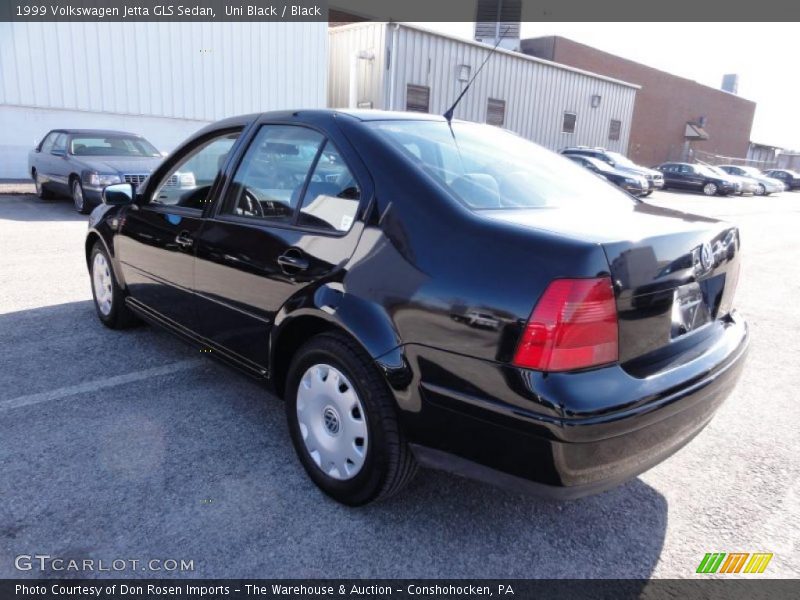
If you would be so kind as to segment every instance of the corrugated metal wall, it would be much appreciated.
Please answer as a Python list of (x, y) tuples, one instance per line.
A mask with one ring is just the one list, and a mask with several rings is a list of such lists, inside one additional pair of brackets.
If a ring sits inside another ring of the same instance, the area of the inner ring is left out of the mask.
[(283, 108), (324, 107), (326, 99), (327, 24), (319, 22), (151, 23), (27, 23), (0, 23), (0, 104), (211, 121), (238, 114)]
[(357, 70), (358, 102), (372, 103), (373, 108), (383, 108), (383, 102), (387, 54), (386, 43), (386, 25), (382, 23), (367, 23), (354, 28), (348, 26), (331, 28), (329, 34), (330, 38), (328, 72), (328, 106), (334, 108), (348, 108), (350, 84), (350, 61), (353, 54), (360, 51), (372, 52), (375, 57), (371, 60), (359, 60)]
[[(455, 112), (457, 118), (485, 123), (488, 97), (506, 101), (505, 127), (555, 151), (569, 145), (601, 146), (626, 153), (636, 92), (635, 87), (516, 54), (499, 51), (487, 65)], [(394, 65), (394, 94), (384, 102), (380, 93), (391, 89), (391, 82), (375, 80), (386, 76), (387, 68), (371, 72), (368, 86), (359, 80), (360, 100), (371, 100), (376, 108), (405, 110), (407, 83), (430, 87), (430, 112), (441, 114), (449, 107), (466, 84), (458, 80), (457, 71), (460, 65), (469, 65), (473, 75), (489, 53), (489, 48), (410, 27), (383, 24), (385, 48), (395, 48)], [(375, 30), (379, 24), (349, 26), (330, 33), (330, 88), (329, 101), (332, 106), (346, 105), (349, 76), (349, 56), (362, 48), (361, 39), (378, 40), (382, 38)], [(575, 134), (562, 133), (563, 115), (566, 110), (578, 114)], [(620, 140), (608, 139), (611, 119), (622, 121)], [(599, 106), (592, 109), (591, 100), (595, 94), (601, 97)]]

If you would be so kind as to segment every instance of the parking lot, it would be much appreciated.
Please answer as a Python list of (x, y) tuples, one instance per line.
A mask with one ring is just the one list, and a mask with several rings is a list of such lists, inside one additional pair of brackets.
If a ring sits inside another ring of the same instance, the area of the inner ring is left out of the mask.
[(701, 195), (657, 192), (648, 202), (730, 220), (741, 226), (744, 261), (736, 302), (752, 329), (752, 347), (742, 381), (707, 429), (676, 455), (628, 484), (600, 495), (566, 503), (545, 501), (436, 472), (421, 472), (406, 492), (386, 502), (359, 509), (346, 508), (323, 496), (305, 475), (291, 448), (281, 403), (260, 384), (203, 356), (164, 331), (144, 326), (123, 332), (108, 331), (95, 317), (83, 253), (86, 218), (73, 212), (70, 201), (43, 202), (32, 195), (0, 195), (0, 539), (0, 577), (78, 576), (74, 574), (16, 570), (15, 556), (39, 554), (68, 558), (193, 561), (193, 570), (184, 572), (120, 571), (116, 576), (269, 577), (691, 577), (706, 552), (774, 552), (766, 577), (800, 577), (800, 400), (800, 367), (800, 192), (761, 197), (707, 198)]

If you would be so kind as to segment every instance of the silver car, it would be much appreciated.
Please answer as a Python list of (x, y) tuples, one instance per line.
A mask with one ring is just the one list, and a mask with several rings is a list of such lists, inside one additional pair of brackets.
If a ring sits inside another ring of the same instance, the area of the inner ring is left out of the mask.
[(772, 178), (766, 176), (754, 167), (734, 165), (720, 165), (718, 168), (731, 175), (750, 179), (755, 182), (755, 188), (754, 195), (767, 195), (784, 191), (785, 187), (783, 183), (779, 180)]

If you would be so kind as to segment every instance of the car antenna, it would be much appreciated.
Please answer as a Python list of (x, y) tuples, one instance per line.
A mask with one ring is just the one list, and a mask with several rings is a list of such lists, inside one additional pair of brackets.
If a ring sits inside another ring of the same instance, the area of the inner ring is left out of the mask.
[(479, 74), (497, 49), (500, 43), (510, 29), (510, 26), (507, 26), (503, 33), (498, 38), (494, 46), (478, 69), (461, 92), (451, 107), (443, 115), (450, 126), (455, 109)]

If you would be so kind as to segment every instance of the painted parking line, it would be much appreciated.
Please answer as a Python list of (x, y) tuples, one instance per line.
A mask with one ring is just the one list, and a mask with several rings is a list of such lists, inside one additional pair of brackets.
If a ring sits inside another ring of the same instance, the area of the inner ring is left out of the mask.
[(116, 376), (89, 381), (76, 385), (68, 386), (45, 392), (21, 396), (0, 401), (0, 412), (13, 409), (61, 399), (79, 394), (93, 392), (108, 388), (187, 370), (198, 366), (205, 361), (199, 359), (190, 359)]

